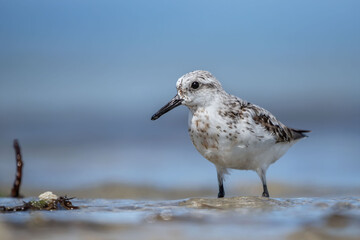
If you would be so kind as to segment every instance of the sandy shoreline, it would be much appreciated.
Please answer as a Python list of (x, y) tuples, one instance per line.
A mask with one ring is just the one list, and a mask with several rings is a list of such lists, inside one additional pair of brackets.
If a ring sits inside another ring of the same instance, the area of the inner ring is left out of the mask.
[[(217, 190), (215, 186), (213, 189), (195, 188), (158, 188), (154, 186), (127, 184), (113, 183), (99, 185), (80, 188), (59, 189), (37, 188), (30, 189), (26, 188), (21, 188), (21, 194), (26, 197), (37, 196), (41, 193), (47, 191), (51, 191), (59, 195), (64, 195), (73, 196), (79, 198), (95, 198), (118, 199), (141, 199), (164, 200), (169, 200), (199, 197), (205, 197), (216, 198), (217, 194)], [(360, 189), (356, 188), (332, 187), (309, 186), (289, 185), (281, 183), (269, 182), (270, 197), (277, 198), (321, 197), (360, 196)], [(245, 196), (260, 196), (262, 190), (260, 184), (250, 183), (244, 183), (244, 184), (226, 190), (226, 197)], [(5, 197), (9, 196), (10, 188), (4, 187), (0, 187), (0, 196)]]

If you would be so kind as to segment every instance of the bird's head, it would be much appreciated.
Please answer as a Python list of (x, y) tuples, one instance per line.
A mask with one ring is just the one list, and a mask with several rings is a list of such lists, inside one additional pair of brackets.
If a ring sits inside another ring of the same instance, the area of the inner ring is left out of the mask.
[(210, 73), (206, 71), (201, 70), (197, 70), (186, 74), (179, 78), (176, 84), (177, 91), (177, 95), (168, 103), (152, 116), (151, 120), (156, 120), (162, 115), (176, 107), (182, 105), (189, 107), (190, 109), (200, 107), (204, 107), (211, 103), (218, 92), (223, 92), (220, 82)]

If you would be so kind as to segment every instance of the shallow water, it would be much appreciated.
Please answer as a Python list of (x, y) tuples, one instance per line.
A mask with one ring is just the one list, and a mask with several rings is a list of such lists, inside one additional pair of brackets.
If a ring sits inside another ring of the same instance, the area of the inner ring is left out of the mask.
[[(182, 131), (181, 139), (158, 142), (154, 140), (141, 142), (137, 139), (124, 142), (108, 142), (92, 144), (88, 143), (81, 145), (67, 145), (51, 143), (45, 146), (41, 143), (20, 141), (23, 150), (24, 164), (23, 188), (30, 188), (59, 189), (82, 188), (104, 183), (121, 183), (142, 185), (146, 184), (157, 187), (168, 188), (184, 187), (189, 188), (217, 188), (216, 168), (201, 156), (192, 145), (186, 131)], [(270, 167), (267, 174), (268, 182), (274, 181), (293, 184), (311, 186), (315, 183), (320, 186), (341, 187), (357, 187), (360, 180), (358, 172), (360, 168), (359, 153), (359, 135), (355, 132), (328, 133), (324, 132), (314, 132), (310, 137), (298, 143), (282, 158)], [(15, 162), (13, 149), (9, 140), (8, 145), (2, 144), (0, 148), (0, 187), (10, 187), (14, 179)], [(234, 187), (242, 184), (246, 181), (260, 185), (260, 180), (255, 172), (233, 170), (225, 183), (227, 187)]]
[[(89, 238), (96, 239), (185, 239), (191, 238), (196, 239), (257, 239), (261, 238), (272, 239), (360, 239), (360, 198), (351, 197), (345, 198), (284, 198), (268, 199), (260, 197), (235, 197), (222, 199), (210, 198), (196, 198), (168, 201), (152, 201), (89, 199), (74, 199), (72, 203), (82, 207), (78, 210), (66, 211), (50, 211), (4, 213), (0, 215), (0, 232), (3, 239), (18, 239), (26, 237), (26, 239), (70, 239), (74, 238), (83, 239)], [(0, 198), (0, 205), (14, 205), (21, 204), (21, 200), (16, 200), (8, 198)]]

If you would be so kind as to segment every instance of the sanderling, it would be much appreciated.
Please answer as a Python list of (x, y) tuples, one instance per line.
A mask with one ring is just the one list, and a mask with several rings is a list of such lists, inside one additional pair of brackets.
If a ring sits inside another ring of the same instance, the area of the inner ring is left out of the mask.
[(279, 121), (268, 111), (256, 105), (250, 103), (235, 96), (231, 95), (224, 91), (219, 81), (210, 72), (198, 70), (186, 74), (179, 78), (176, 84), (177, 94), (173, 99), (152, 116), (151, 120), (156, 120), (162, 115), (174, 108), (180, 105), (186, 105), (189, 109), (188, 129), (192, 142), (201, 155), (211, 162), (216, 166), (219, 189), (218, 197), (221, 198), (225, 195), (223, 184), (225, 174), (228, 174), (228, 169), (254, 170), (260, 176), (263, 186), (263, 197), (269, 197), (266, 180), (266, 172), (270, 164), (276, 162), (294, 143), (307, 136), (303, 133), (309, 131), (290, 128), (286, 126)]

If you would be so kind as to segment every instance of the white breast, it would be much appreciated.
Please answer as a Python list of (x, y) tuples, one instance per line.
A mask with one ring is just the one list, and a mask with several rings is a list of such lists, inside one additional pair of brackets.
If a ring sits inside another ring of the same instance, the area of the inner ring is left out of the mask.
[(200, 108), (195, 112), (189, 114), (189, 134), (194, 145), (201, 155), (217, 166), (228, 168), (254, 170), (261, 167), (267, 167), (281, 157), (292, 146), (294, 142), (290, 143), (277, 143), (274, 137), (259, 125), (252, 124), (251, 119), (240, 119), (239, 122), (233, 123), (226, 122), (216, 111), (218, 110), (211, 108)]

